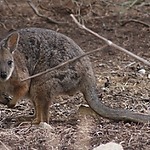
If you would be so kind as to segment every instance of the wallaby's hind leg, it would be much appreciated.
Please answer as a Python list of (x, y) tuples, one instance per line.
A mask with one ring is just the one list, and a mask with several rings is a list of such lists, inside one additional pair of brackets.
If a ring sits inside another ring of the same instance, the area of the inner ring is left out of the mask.
[(44, 122), (49, 123), (49, 118), (48, 111), (49, 113), (48, 109), (49, 111), (49, 105), (48, 104), (50, 103), (46, 102), (46, 101), (45, 97), (42, 97), (42, 99), (36, 99), (35, 106), (34, 104), (35, 110), (35, 118), (32, 123), (35, 124), (39, 124), (40, 122)]
[(31, 95), (31, 99), (33, 102), (35, 110), (35, 118), (32, 123), (35, 124), (39, 124), (40, 122), (44, 122), (49, 123), (49, 107), (50, 101), (49, 97), (50, 99), (49, 95), (46, 94), (46, 90), (44, 89), (43, 88), (41, 92), (41, 87), (39, 90), (38, 88), (40, 87), (36, 86), (39, 87), (33, 90), (32, 91)]
[[(46, 123), (49, 123), (49, 104), (50, 104), (50, 100), (49, 99), (47, 99), (47, 97), (44, 97), (44, 100), (45, 102), (42, 104), (42, 107), (41, 107), (41, 120), (42, 120), (42, 122), (46, 122)], [(47, 102), (46, 102), (47, 101)]]
[(34, 111), (35, 115), (35, 117), (33, 121), (31, 122), (34, 124), (39, 124), (42, 120), (41, 116), (42, 110), (40, 105), (39, 100), (36, 99), (36, 102), (34, 104), (35, 113)]

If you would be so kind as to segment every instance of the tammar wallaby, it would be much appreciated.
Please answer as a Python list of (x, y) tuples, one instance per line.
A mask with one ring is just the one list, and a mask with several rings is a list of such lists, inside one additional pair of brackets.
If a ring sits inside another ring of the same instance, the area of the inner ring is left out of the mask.
[[(5, 104), (10, 108), (14, 107), (17, 101), (22, 98), (26, 96), (32, 101), (35, 109), (35, 113), (33, 123), (38, 124), (41, 122), (49, 122), (48, 111), (49, 106), (52, 100), (57, 96), (62, 94), (66, 94), (71, 95), (78, 91), (82, 93), (87, 102), (92, 109), (101, 116), (110, 119), (118, 121), (123, 120), (123, 121), (144, 122), (150, 122), (150, 116), (129, 111), (130, 110), (117, 109), (113, 109), (106, 106), (98, 99), (96, 92), (96, 88), (95, 79), (89, 58), (87, 56), (82, 58), (74, 63), (70, 63), (61, 68), (45, 74), (41, 76), (22, 82), (20, 81), (23, 79), (56, 66), (63, 62), (78, 56), (84, 54), (81, 48), (71, 39), (64, 35), (51, 30), (38, 28), (26, 28), (14, 32), (10, 34), (4, 39), (0, 43), (0, 90), (1, 94), (0, 99), (1, 103)], [(7, 94), (13, 97), (8, 101)]]

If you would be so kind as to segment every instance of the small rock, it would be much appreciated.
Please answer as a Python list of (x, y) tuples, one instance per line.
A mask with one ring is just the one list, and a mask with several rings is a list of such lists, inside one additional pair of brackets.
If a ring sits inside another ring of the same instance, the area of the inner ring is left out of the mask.
[(150, 79), (150, 74), (148, 74), (148, 79)]
[(105, 67), (105, 64), (103, 63), (98, 64), (99, 67)]
[(122, 145), (112, 142), (108, 142), (110, 143), (102, 144), (99, 146), (93, 149), (94, 150), (123, 150), (123, 149)]
[(45, 129), (52, 129), (52, 127), (48, 124), (45, 122), (40, 122), (39, 126)]
[(142, 69), (138, 70), (138, 74), (139, 73), (143, 75), (147, 72), (146, 71), (145, 69)]

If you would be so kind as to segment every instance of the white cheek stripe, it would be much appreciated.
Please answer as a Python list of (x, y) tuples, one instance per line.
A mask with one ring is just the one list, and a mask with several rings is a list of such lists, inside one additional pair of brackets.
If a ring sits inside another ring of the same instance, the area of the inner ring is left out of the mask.
[(14, 64), (13, 67), (12, 67), (8, 76), (6, 79), (7, 80), (11, 77), (14, 70)]

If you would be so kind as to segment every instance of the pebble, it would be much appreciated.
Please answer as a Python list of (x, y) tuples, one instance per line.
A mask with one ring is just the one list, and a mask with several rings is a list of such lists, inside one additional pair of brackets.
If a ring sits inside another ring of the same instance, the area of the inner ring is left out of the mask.
[(123, 150), (123, 148), (121, 144), (118, 144), (114, 142), (108, 142), (110, 143), (102, 144), (99, 146), (93, 149), (94, 150)]
[(143, 75), (147, 72), (146, 71), (145, 69), (142, 69), (138, 70), (138, 74), (139, 73)]

